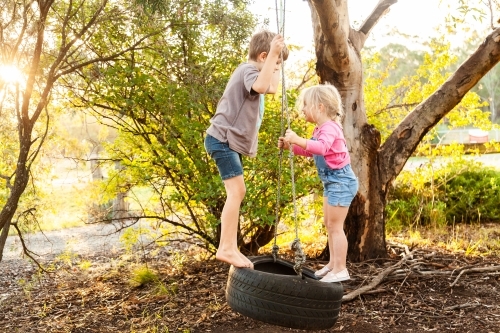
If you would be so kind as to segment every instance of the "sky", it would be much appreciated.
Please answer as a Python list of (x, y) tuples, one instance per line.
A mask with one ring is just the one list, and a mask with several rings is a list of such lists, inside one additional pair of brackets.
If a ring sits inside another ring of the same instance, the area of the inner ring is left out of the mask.
[[(412, 44), (406, 46), (411, 49), (423, 48), (421, 42), (416, 43), (415, 39), (424, 41), (435, 33), (434, 28), (443, 23), (450, 10), (444, 3), (449, 2), (457, 4), (457, 0), (398, 0), (398, 2), (390, 7), (390, 11), (383, 16), (372, 30), (365, 44), (366, 47), (380, 48), (392, 42), (407, 44), (409, 39), (389, 35), (395, 27), (401, 33), (412, 36), (419, 36), (412, 39)], [(277, 0), (279, 10), (281, 2), (285, 1), (285, 39), (287, 43), (296, 45), (302, 48), (290, 53), (287, 63), (287, 68), (301, 68), (307, 60), (315, 58), (310, 10), (308, 3), (302, 0)], [(375, 8), (379, 0), (348, 0), (349, 15), (352, 27), (358, 28)], [(268, 30), (278, 31), (276, 20), (276, 0), (254, 0), (254, 3), (250, 6), (250, 10), (261, 18), (261, 21), (268, 18), (269, 22)], [(263, 27), (259, 26), (257, 30)]]
[[(392, 5), (389, 12), (381, 19), (373, 29), (365, 45), (380, 47), (385, 45), (392, 41), (397, 41), (396, 37), (390, 37), (388, 33), (396, 27), (399, 32), (413, 36), (418, 36), (423, 40), (432, 35), (436, 34), (434, 28), (444, 23), (447, 15), (452, 10), (456, 10), (458, 0), (399, 0), (396, 4)], [(310, 15), (310, 8), (306, 1), (300, 0), (284, 0), (286, 9), (285, 18), (285, 37), (288, 42), (307, 48), (313, 48), (313, 36)], [(349, 0), (348, 2), (351, 25), (356, 29), (366, 19), (376, 6), (379, 0)], [(254, 0), (254, 4), (250, 7), (253, 12), (263, 18), (268, 18), (270, 22), (269, 30), (277, 31), (275, 0)]]

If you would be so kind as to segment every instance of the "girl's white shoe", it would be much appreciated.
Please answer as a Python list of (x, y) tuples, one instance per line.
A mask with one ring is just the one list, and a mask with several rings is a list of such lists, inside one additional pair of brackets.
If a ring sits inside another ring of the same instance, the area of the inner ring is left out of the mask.
[(330, 271), (331, 273), (331, 269), (325, 265), (324, 267), (314, 273), (315, 276), (319, 278), (321, 278), (328, 274)]
[(350, 279), (350, 276), (346, 268), (344, 270), (334, 273), (331, 271), (326, 274), (320, 281), (321, 282), (325, 282), (329, 283), (345, 281)]

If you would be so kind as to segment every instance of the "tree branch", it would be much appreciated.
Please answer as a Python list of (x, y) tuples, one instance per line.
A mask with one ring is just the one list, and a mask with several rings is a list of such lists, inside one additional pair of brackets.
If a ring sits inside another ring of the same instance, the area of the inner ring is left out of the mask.
[(461, 101), (465, 94), (477, 84), (481, 78), (491, 70), (500, 60), (500, 27), (490, 34), (478, 48), (456, 71), (440, 88), (415, 108), (398, 126), (380, 148), (379, 153), (380, 168), (386, 171), (383, 175), (381, 181), (387, 185), (401, 170), (424, 136), (447, 114)]
[(4, 175), (0, 174), (0, 178), (5, 179), (6, 183), (6, 187), (11, 190), (12, 190), (12, 186), (11, 182), (13, 175), (9, 176)]
[(405, 103), (401, 104), (397, 104), (388, 106), (378, 110), (373, 114), (373, 116), (377, 116), (383, 113), (392, 109), (406, 108), (407, 109), (414, 106), (419, 105), (416, 103)]
[(382, 17), (389, 11), (389, 7), (396, 3), (399, 0), (380, 0), (373, 11), (363, 23), (358, 31), (364, 35), (366, 39), (373, 28), (377, 23), (380, 19)]
[(302, 87), (306, 84), (314, 77), (315, 73), (315, 68), (312, 66), (308, 66), (308, 68), (304, 75), (303, 74), (302, 80), (297, 86), (295, 89), (296, 91), (300, 91)]
[(11, 224), (15, 229), (17, 232), (23, 249), (23, 253), (28, 257), (37, 265), (40, 270), (46, 273), (48, 273), (48, 271), (36, 260), (32, 254), (36, 254), (33, 251), (29, 250), (22, 236), (22, 231), (19, 229), (18, 224), (20, 218), (26, 218), (27, 215), (33, 215), (33, 212), (37, 209), (33, 208), (29, 208), (29, 209), (21, 213), (18, 217), (15, 222)]
[(489, 7), (490, 15), (490, 21), (491, 29), (495, 29), (494, 18), (494, 14), (493, 5), (491, 0), (488, 0), (488, 2), (487, 6)]

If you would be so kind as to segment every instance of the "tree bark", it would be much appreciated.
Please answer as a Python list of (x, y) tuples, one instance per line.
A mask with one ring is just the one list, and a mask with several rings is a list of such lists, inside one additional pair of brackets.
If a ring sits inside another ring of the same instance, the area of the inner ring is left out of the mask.
[(363, 72), (360, 52), (369, 33), (376, 23), (397, 0), (380, 0), (370, 15), (358, 30), (351, 29), (346, 0), (308, 0), (311, 12), (317, 60), (316, 70), (321, 82), (333, 84), (341, 94), (345, 110), (345, 116), (343, 120), (344, 133), (351, 157), (352, 167), (359, 180), (360, 188), (350, 207), (345, 226), (349, 246), (347, 255), (351, 261), (362, 261), (386, 256), (385, 231), (385, 208), (391, 184), (425, 135), (450, 111), (460, 102), (463, 97), (500, 59), (500, 29), (493, 31), (473, 55), (432, 95), (415, 108), (397, 127), (387, 140), (381, 145), (380, 133), (367, 121), (363, 98)]
[(3, 257), (3, 251), (6, 243), (6, 239), (7, 239), (10, 227), (10, 221), (7, 221), (7, 222), (4, 226), (1, 231), (0, 238), (0, 262), (2, 261)]
[[(44, 28), (39, 28), (35, 33), (35, 41), (33, 53), (31, 60), (31, 69), (27, 78), (26, 87), (21, 95), (17, 87), (16, 89), (15, 104), (15, 110), (17, 118), (17, 122), (19, 142), (19, 149), (14, 176), (14, 184), (10, 184), (11, 178), (6, 180), (10, 192), (6, 201), (0, 212), (0, 230), (8, 229), (17, 210), (20, 199), (25, 190), (29, 180), (29, 174), (33, 161), (36, 159), (45, 136), (38, 138), (38, 146), (32, 151), (33, 142), (37, 141), (32, 139), (32, 134), (34, 125), (47, 104), (49, 93), (53, 83), (51, 75), (47, 79), (46, 89), (41, 93), (40, 100), (30, 116), (30, 100), (34, 90), (35, 78), (41, 59), (42, 49), (44, 42)], [(42, 27), (46, 20), (48, 12), (54, 0), (39, 1), (39, 26)], [(17, 46), (9, 49), (13, 57), (18, 51)], [(27, 28), (25, 20), (23, 28)]]

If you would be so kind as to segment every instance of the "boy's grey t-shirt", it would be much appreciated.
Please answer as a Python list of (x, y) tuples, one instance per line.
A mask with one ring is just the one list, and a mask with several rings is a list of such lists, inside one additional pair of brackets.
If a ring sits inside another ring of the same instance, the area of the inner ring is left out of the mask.
[(210, 121), (212, 125), (207, 129), (207, 133), (222, 142), (228, 142), (231, 149), (246, 156), (255, 157), (257, 152), (258, 140), (258, 133), (263, 116), (264, 111), (263, 104), (263, 96), (253, 91), (252, 86), (256, 79), (259, 73), (258, 69), (252, 64), (245, 63), (238, 66), (232, 75), (220, 100), (217, 106), (216, 112)]

